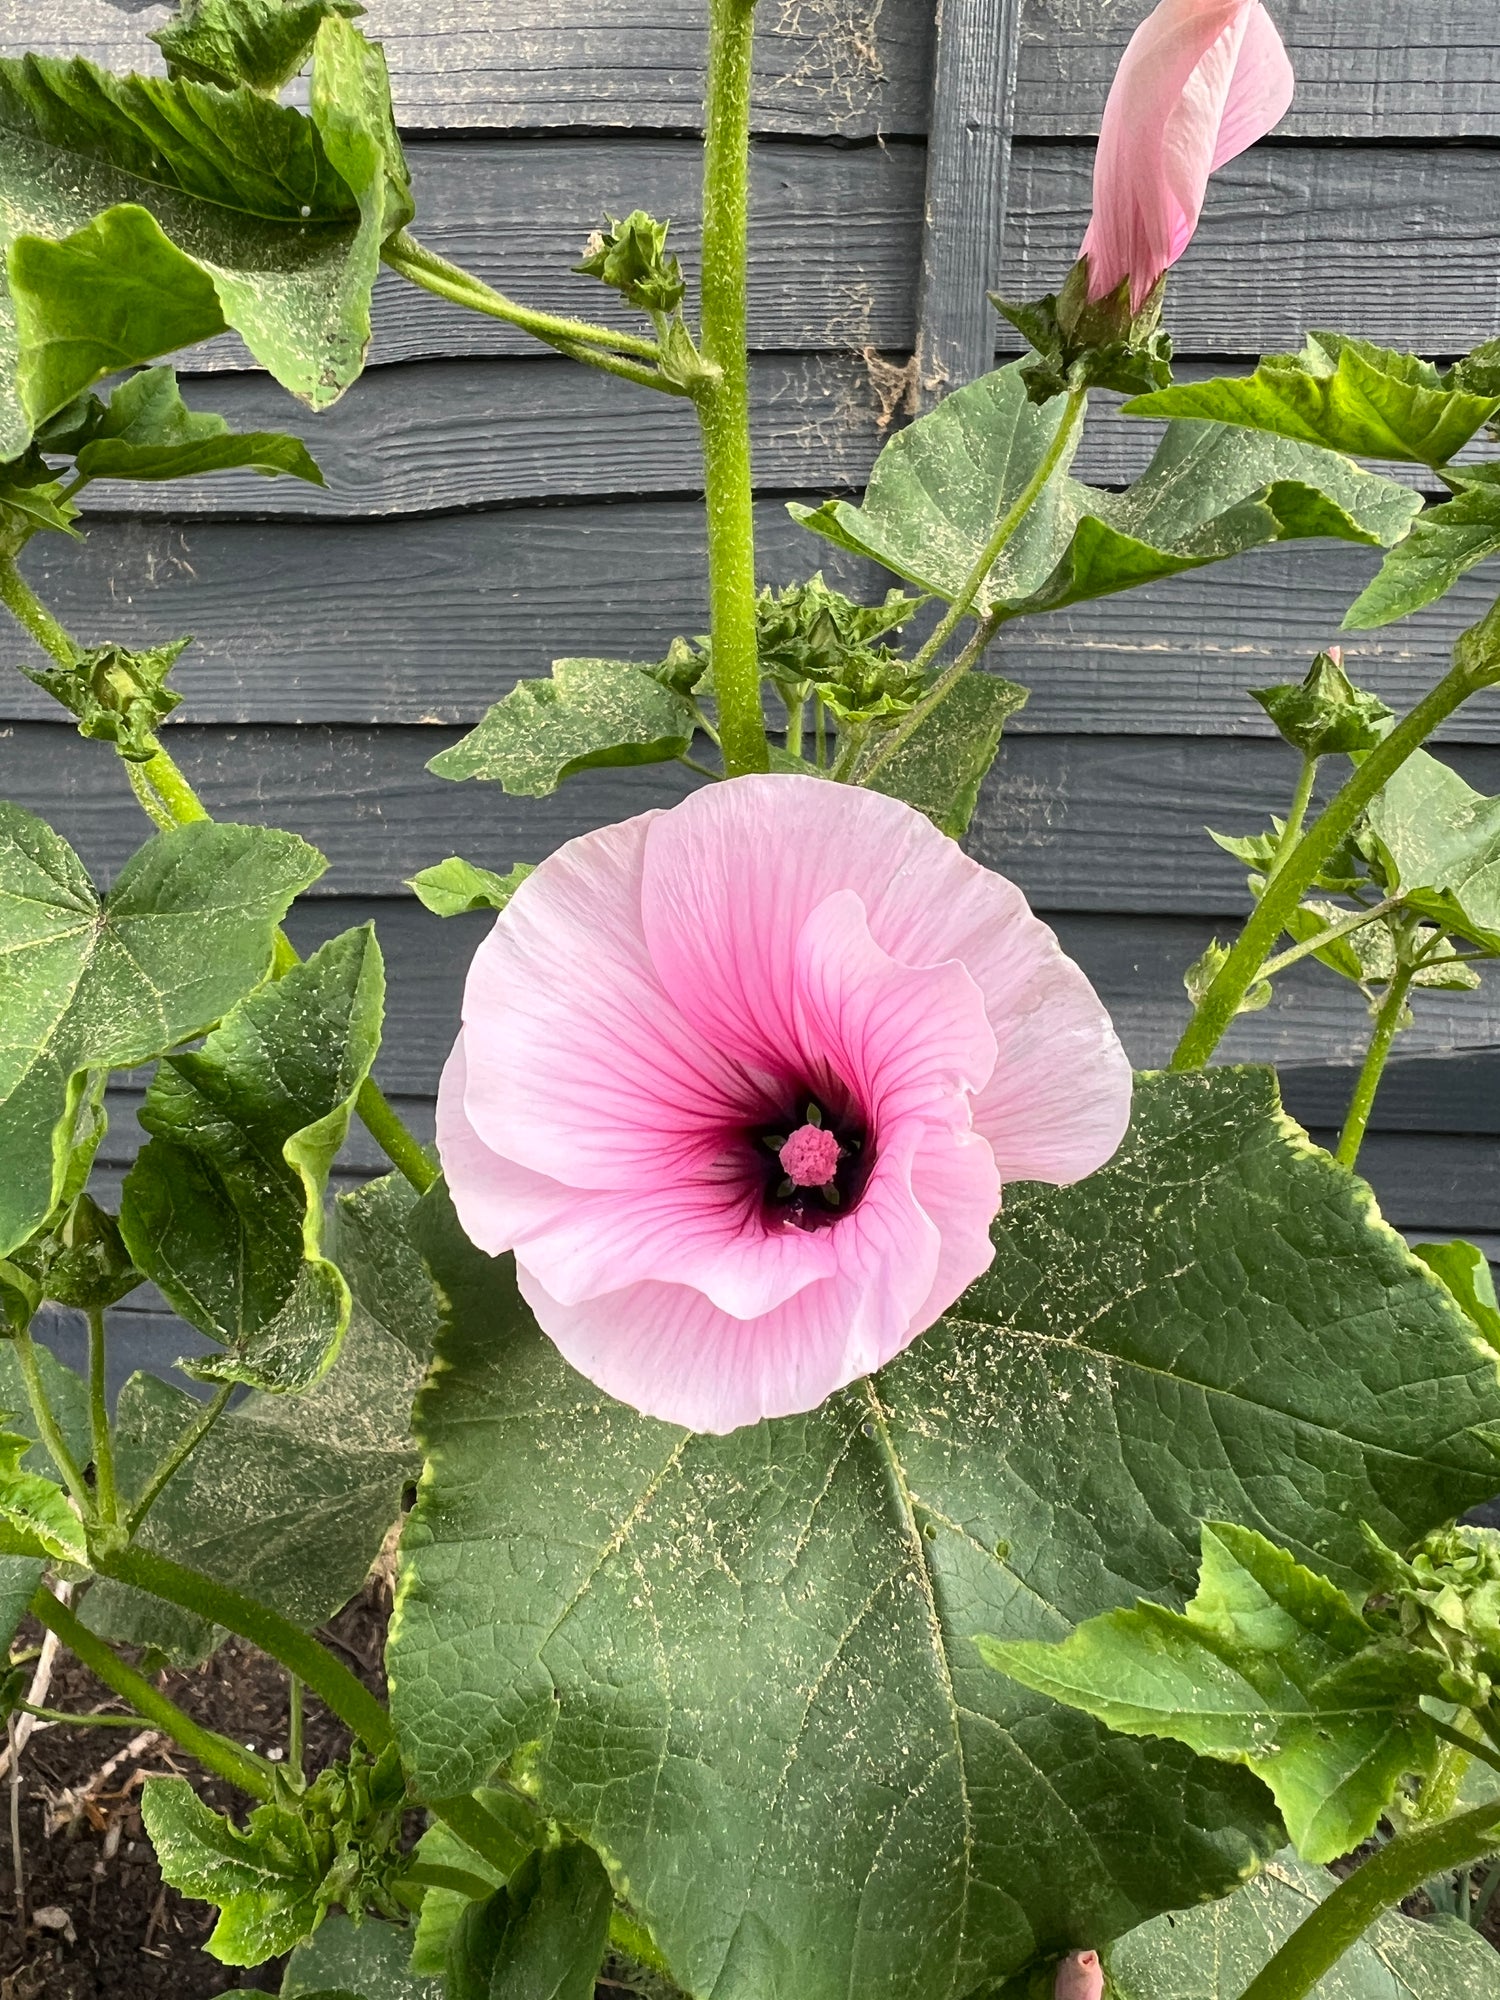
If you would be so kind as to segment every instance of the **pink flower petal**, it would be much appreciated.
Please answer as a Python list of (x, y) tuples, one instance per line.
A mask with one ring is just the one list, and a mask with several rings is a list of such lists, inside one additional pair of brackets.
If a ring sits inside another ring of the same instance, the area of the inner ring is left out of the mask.
[(1054, 2000), (1102, 2000), (1104, 1988), (1102, 1966), (1097, 1953), (1093, 1951), (1075, 1952), (1062, 1961), (1057, 1970), (1054, 1989)]
[(1217, 137), (1210, 171), (1215, 171), (1259, 141), (1279, 123), (1290, 108), (1295, 92), (1295, 74), (1280, 34), (1264, 5), (1256, 5), (1249, 11)]

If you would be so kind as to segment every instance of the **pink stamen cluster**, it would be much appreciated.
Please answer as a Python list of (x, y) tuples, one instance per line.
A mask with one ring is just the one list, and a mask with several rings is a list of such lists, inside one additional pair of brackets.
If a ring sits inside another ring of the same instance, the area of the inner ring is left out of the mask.
[(791, 1134), (779, 1151), (778, 1158), (783, 1171), (795, 1186), (805, 1188), (822, 1187), (834, 1179), (840, 1156), (839, 1142), (831, 1131), (807, 1122)]

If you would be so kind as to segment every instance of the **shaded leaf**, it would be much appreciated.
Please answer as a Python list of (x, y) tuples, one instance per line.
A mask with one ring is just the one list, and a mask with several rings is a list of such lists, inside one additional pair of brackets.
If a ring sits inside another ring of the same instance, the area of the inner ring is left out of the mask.
[[(87, 1461), (90, 1437), (86, 1387), (72, 1371), (59, 1364), (46, 1348), (38, 1346), (36, 1354), (48, 1400), (67, 1444), (78, 1461)], [(46, 1447), (37, 1438), (24, 1381), (12, 1342), (0, 1339), (0, 1405), (6, 1429), (21, 1433), (34, 1447), (34, 1471), (60, 1473)], [(46, 1565), (41, 1557), (0, 1555), (0, 1661), (7, 1650)]]
[[(308, 1630), (321, 1625), (359, 1590), (400, 1510), (404, 1491), (420, 1472), (420, 1457), (410, 1437), (410, 1406), (427, 1364), (438, 1315), (431, 1283), (405, 1232), (414, 1194), (396, 1175), (337, 1200), (327, 1244), (354, 1296), (349, 1326), (337, 1359), (326, 1375), (302, 1395), (252, 1394), (222, 1418), (160, 1496), (140, 1531), (140, 1544), (253, 1595)], [(117, 1418), (117, 1468), (122, 1490), (132, 1502), (199, 1407), (192, 1398), (153, 1377), (137, 1374), (121, 1390)], [(99, 1578), (84, 1603), (85, 1621), (105, 1638), (152, 1646), (186, 1663), (204, 1657), (216, 1643), (213, 1628), (159, 1599)]]
[(1238, 1517), (1349, 1583), (1368, 1573), (1361, 1519), (1400, 1545), (1491, 1494), (1495, 1456), (1473, 1432), (1500, 1421), (1495, 1359), (1454, 1303), (1376, 1215), (1368, 1192), (1284, 1117), (1267, 1071), (1138, 1078), (1133, 1129), (1111, 1165), (1073, 1189), (1008, 1188), (992, 1268), (944, 1318), (879, 1375), (802, 1416), (716, 1438), (684, 1434), (612, 1402), (565, 1365), (519, 1301), (510, 1265), (469, 1248), (442, 1196), (418, 1210), (427, 1253), (452, 1315), (417, 1411), (428, 1471), (402, 1539), (401, 1609), (389, 1648), (394, 1714), (412, 1769), (431, 1797), (461, 1793), (508, 1766), (539, 1810), (607, 1852), (681, 1985), (735, 2000), (940, 2000), (1232, 1886), (1283, 1835), (1266, 1793), (1247, 1772), (1194, 1759), (1179, 1746), (1125, 1739), (986, 1670), (972, 1638), (1060, 1639), (1074, 1623), (1150, 1594), (1178, 1604), (1192, 1589), (1201, 1519)]
[(518, 887), (534, 870), (534, 864), (517, 863), (504, 877), (457, 857), (450, 857), (444, 861), (419, 872), (408, 883), (424, 906), (434, 914), (444, 918), (486, 909), (501, 910), (506, 906)]
[[(1114, 2000), (1236, 2000), (1267, 1960), (1337, 1885), (1337, 1877), (1285, 1853), (1229, 1898), (1153, 1921), (1107, 1948), (1103, 1954)], [(1313, 1989), (1309, 2000), (1500, 2000), (1500, 1957), (1476, 1929), (1452, 1920), (1416, 1921), (1392, 1911), (1380, 1917)]]
[(941, 830), (958, 839), (968, 828), (983, 780), (997, 754), (1005, 721), (1025, 704), (1029, 691), (1006, 679), (978, 670), (967, 674), (873, 778), (870, 788), (902, 799), (928, 815)]
[(1484, 466), (1451, 475), (1457, 490), (1454, 498), (1423, 512), (1414, 522), (1410, 534), (1388, 554), (1377, 573), (1344, 616), (1344, 629), (1373, 629), (1401, 618), (1444, 595), (1467, 570), (1500, 551), (1500, 467)]
[(232, 89), (242, 83), (273, 95), (305, 66), (322, 20), (335, 14), (352, 19), (365, 12), (357, 0), (184, 0), (177, 17), (149, 36), (164, 51), (171, 74)]
[(1138, 397), (1124, 406), (1126, 414), (1150, 417), (1195, 418), (1246, 426), (1353, 455), (1445, 466), (1500, 408), (1500, 387), (1493, 393), (1474, 393), (1424, 360), (1335, 332), (1312, 332), (1300, 354), (1265, 356), (1249, 377), (1219, 377), (1196, 383), (1181, 383)]
[(304, 1389), (330, 1365), (348, 1318), (350, 1297), (344, 1277), (322, 1253), (323, 1203), (329, 1170), (346, 1137), (353, 1106), (378, 1050), (384, 999), (384, 967), (371, 925), (331, 940), (305, 962), (242, 1001), (198, 1049), (164, 1059), (146, 1095), (139, 1118), (152, 1137), (128, 1173), (122, 1199), (121, 1228), (136, 1262), (182, 1316), (222, 1346), (225, 1355), (194, 1361), (189, 1371), (206, 1380), (245, 1382), (268, 1390)]
[(202, 821), (159, 834), (127, 862), (110, 892), (101, 901), (73, 850), (42, 821), (10, 804), (0, 804), (0, 1255), (23, 1243), (58, 1202), (73, 1154), (74, 1127), (90, 1069), (125, 1068), (144, 1062), (209, 1027), (269, 971), (276, 928), (294, 898), (326, 865), (315, 851), (291, 833)]
[[(1142, 477), (1120, 494), (1088, 486), (1060, 471), (1050, 479), (997, 561), (975, 599), (975, 615), (1025, 616), (1133, 587), (1278, 541), (1323, 535), (1381, 547), (1397, 541), (1421, 505), (1420, 496), (1394, 481), (1363, 471), (1336, 453), (1215, 424), (1184, 422), (1171, 425)], [(872, 559), (934, 594), (953, 599), (986, 545), (1000, 509), (1015, 500), (1039, 465), (1060, 420), (1061, 403), (1030, 404), (1015, 362), (958, 391), (883, 447), (862, 505), (832, 499), (816, 510), (790, 502), (792, 517), (846, 549)]]
[(606, 1948), (613, 1897), (609, 1879), (597, 1855), (585, 1844), (571, 1842), (527, 1855), (509, 1881), (484, 1903), (469, 1904), (450, 1933), (445, 1972), (445, 2000), (591, 2000)]
[[(440, 1975), (446, 1965), (449, 1942), (455, 1925), (476, 1896), (457, 1886), (431, 1886), (424, 1895), (411, 1951), (411, 1970), (417, 1973)], [(432, 1820), (417, 1846), (417, 1860), (425, 1866), (453, 1872), (456, 1878), (466, 1878), (482, 1891), (476, 1900), (487, 1900), (488, 1893), (501, 1885), (505, 1876), (485, 1857), (477, 1854), (440, 1820)], [(487, 1788), (474, 1794), (496, 1823), (496, 1833), (512, 1849), (510, 1868), (518, 1867), (545, 1832), (544, 1826), (515, 1794)]]
[(293, 1952), (280, 1990), (284, 2000), (445, 2000), (441, 1978), (418, 1975), (409, 1966), (412, 1932), (396, 1925), (367, 1920), (357, 1926), (343, 1915), (329, 1917), (312, 1937)]
[(1336, 1585), (1253, 1531), (1218, 1523), (1203, 1526), (1200, 1587), (1182, 1614), (1148, 1601), (1083, 1622), (1062, 1643), (1004, 1642), (981, 1635), (976, 1644), (989, 1665), (1035, 1691), (1077, 1707), (1129, 1736), (1169, 1737), (1207, 1755), (1245, 1765), (1271, 1787), (1296, 1851), (1308, 1861), (1327, 1862), (1351, 1852), (1372, 1834), (1405, 1776), (1430, 1771), (1438, 1744), (1419, 1698), (1438, 1692), (1433, 1672), (1402, 1647), (1380, 1642)]
[(638, 664), (590, 658), (555, 660), (550, 679), (518, 682), (509, 695), (492, 707), (474, 730), (431, 761), (428, 768), (440, 777), (498, 782), (511, 794), (547, 796), (566, 778), (590, 767), (662, 763), (687, 753), (696, 725), (691, 703)]
[(1369, 824), (1394, 880), (1409, 906), (1438, 925), (1491, 951), (1500, 951), (1500, 799), (1479, 794), (1448, 766), (1420, 749), (1401, 765), (1369, 808)]
[(78, 472), (90, 479), (168, 480), (232, 468), (247, 468), (267, 476), (287, 474), (322, 486), (322, 473), (301, 440), (288, 434), (232, 431), (227, 421), (216, 414), (190, 411), (182, 399), (174, 369), (164, 366), (142, 370), (117, 387), (107, 403), (88, 397), (92, 408), (76, 426), (68, 447), (42, 445), (44, 449), (71, 449)]

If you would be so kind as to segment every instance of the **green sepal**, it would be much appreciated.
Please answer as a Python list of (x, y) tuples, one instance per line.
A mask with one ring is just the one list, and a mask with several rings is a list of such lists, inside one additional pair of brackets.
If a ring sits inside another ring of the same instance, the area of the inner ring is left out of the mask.
[(980, 787), (997, 754), (1006, 721), (1025, 704), (1030, 691), (999, 676), (978, 670), (967, 673), (871, 780), (871, 789), (903, 799), (927, 815), (942, 831), (957, 839), (967, 830), (978, 800)]
[(488, 909), (498, 911), (504, 909), (523, 881), (536, 870), (534, 864), (518, 863), (504, 877), (458, 857), (452, 857), (418, 872), (407, 884), (430, 912), (444, 918)]
[(101, 900), (73, 850), (43, 822), (14, 805), (0, 804), (0, 1017), (6, 1021), (6, 1041), (0, 1049), (0, 1257), (24, 1243), (57, 1206), (73, 1169), (91, 1071), (134, 1068), (208, 1028), (264, 977), (271, 965), (276, 929), (292, 900), (326, 865), (318, 853), (289, 832), (200, 821), (159, 834), (132, 856)]
[(182, 0), (180, 12), (170, 23), (149, 35), (166, 56), (170, 74), (231, 90), (242, 84), (273, 97), (308, 61), (322, 20), (336, 14), (351, 20), (366, 12), (357, 0)]
[(1252, 698), (1266, 711), (1284, 739), (1307, 757), (1367, 752), (1383, 739), (1394, 712), (1374, 695), (1355, 687), (1343, 669), (1341, 655), (1319, 651), (1303, 683), (1249, 690)]
[[(1195, 1010), (1201, 1004), (1230, 956), (1230, 949), (1216, 937), (1211, 939), (1200, 956), (1184, 970), (1183, 985)], [(1257, 980), (1248, 989), (1236, 1008), (1236, 1014), (1259, 1012), (1270, 1004), (1274, 992), (1269, 981)], [(1213, 835), (1222, 845), (1226, 844), (1219, 836)]]
[(555, 660), (550, 679), (518, 682), (508, 696), (493, 706), (473, 731), (431, 760), (427, 768), (442, 778), (496, 782), (513, 795), (546, 796), (567, 778), (585, 769), (658, 763), (686, 755), (697, 724), (691, 703), (642, 664), (593, 658)]
[(79, 733), (87, 739), (111, 742), (128, 762), (148, 762), (157, 752), (156, 732), (164, 719), (178, 707), (183, 697), (166, 685), (167, 678), (191, 639), (185, 638), (147, 649), (135, 650), (112, 644), (81, 650), (71, 666), (32, 672), (27, 675), (77, 718)]
[(1299, 354), (1266, 356), (1249, 377), (1221, 377), (1198, 383), (1179, 383), (1126, 403), (1125, 414), (1147, 417), (1198, 418), (1245, 426), (1352, 455), (1445, 466), (1500, 408), (1500, 382), (1483, 394), (1468, 387), (1478, 371), (1441, 373), (1427, 361), (1344, 335), (1317, 330)]
[(1246, 1765), (1271, 1788), (1299, 1856), (1311, 1862), (1331, 1861), (1353, 1850), (1373, 1832), (1405, 1776), (1429, 1771), (1438, 1745), (1420, 1699), (1440, 1692), (1423, 1660), (1382, 1638), (1352, 1607), (1341, 1589), (1253, 1530), (1208, 1522), (1203, 1528), (1199, 1591), (1181, 1614), (1149, 1601), (1084, 1622), (1060, 1643), (975, 1641), (988, 1664), (1038, 1692), (1082, 1709), (1118, 1732), (1172, 1738), (1203, 1754)]
[(198, 1049), (164, 1059), (141, 1107), (140, 1122), (152, 1136), (126, 1177), (120, 1227), (136, 1261), (182, 1316), (221, 1346), (224, 1354), (182, 1364), (200, 1380), (240, 1382), (268, 1390), (305, 1389), (330, 1367), (348, 1322), (351, 1296), (342, 1273), (323, 1254), (323, 1205), (329, 1171), (345, 1139), (354, 1104), (379, 1047), (384, 997), (383, 964), (372, 926), (348, 932), (240, 1003)]
[(1163, 275), (1138, 312), (1131, 307), (1131, 280), (1127, 277), (1102, 300), (1089, 299), (1089, 258), (1079, 258), (1058, 292), (1029, 303), (1008, 302), (993, 292), (990, 301), (1036, 350), (1036, 358), (1023, 364), (1022, 373), (1030, 398), (1039, 404), (1069, 391), (1095, 386), (1131, 395), (1164, 387), (1171, 381), (1172, 341), (1159, 325), (1166, 281)]
[(21, 1467), (20, 1459), (33, 1449), (33, 1438), (4, 1430), (0, 1435), (0, 1556), (24, 1556), (86, 1565), (88, 1558), (85, 1528), (72, 1510), (67, 1493), (52, 1480)]
[(591, 234), (583, 260), (572, 268), (578, 274), (596, 278), (645, 313), (673, 315), (685, 296), (686, 284), (678, 258), (665, 252), (671, 222), (660, 222), (639, 209), (622, 220), (606, 217), (606, 228)]

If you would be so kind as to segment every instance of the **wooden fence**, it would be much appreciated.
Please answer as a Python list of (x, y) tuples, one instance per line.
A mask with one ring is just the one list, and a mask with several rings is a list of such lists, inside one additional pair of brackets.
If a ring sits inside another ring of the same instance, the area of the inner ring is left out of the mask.
[[(328, 473), (327, 491), (239, 475), (89, 497), (86, 546), (35, 546), (28, 570), (82, 635), (131, 643), (193, 630), (172, 746), (217, 813), (293, 826), (328, 853), (333, 867), (292, 927), (300, 945), (376, 917), (392, 985), (382, 1080), (423, 1125), (481, 919), (437, 923), (411, 902), (403, 878), (454, 850), (501, 869), (674, 790), (660, 771), (598, 775), (539, 803), (428, 778), (423, 765), (513, 683), (569, 652), (649, 655), (705, 621), (693, 429), (687, 410), (539, 352), (512, 331), (382, 279), (370, 370), (333, 411), (312, 419), (223, 338), (180, 362), (191, 400), (236, 422), (301, 431)], [(754, 421), (763, 578), (785, 582), (818, 566), (876, 585), (789, 523), (783, 502), (860, 488), (909, 388), (924, 403), (1014, 346), (982, 297), (987, 284), (1027, 297), (1061, 280), (1087, 220), (1092, 137), (1116, 57), (1148, 0), (938, 0), (861, 0), (761, 0), (752, 297)], [(1332, 544), (1291, 547), (1026, 624), (1004, 650), (1003, 669), (1034, 689), (986, 789), (970, 846), (1021, 883), (1098, 982), (1138, 1062), (1163, 1058), (1183, 1015), (1181, 968), (1245, 909), (1242, 875), (1201, 828), (1247, 829), (1285, 800), (1291, 766), (1245, 687), (1299, 676), (1373, 567), (1366, 552)], [(1185, 374), (1238, 365), (1328, 322), (1438, 357), (1499, 333), (1500, 35), (1490, 0), (1270, 0), (1299, 72), (1298, 100), (1278, 133), (1214, 180), (1201, 233), (1173, 280), (1167, 312)], [(601, 316), (603, 291), (567, 271), (599, 215), (640, 206), (669, 215), (690, 268), (696, 243), (702, 0), (370, 0), (364, 27), (385, 42), (413, 168), (421, 238), (529, 302)], [(1426, 995), (1379, 1103), (1365, 1161), (1393, 1221), (1423, 1232), (1500, 1230), (1500, 976), (1478, 995)], [(46, 814), (108, 875), (144, 832), (129, 792), (18, 675), (0, 682), (0, 792)], [(1289, 1062), (1288, 1102), (1320, 1132), (1340, 1116), (1366, 1025), (1357, 995), (1315, 968), (1233, 1032), (1234, 1052)], [(166, 7), (138, 0), (0, 0), (0, 53), (35, 47), (150, 69)], [(1483, 570), (1427, 614), (1349, 645), (1351, 671), (1397, 704), (1426, 687), (1496, 581)], [(1476, 786), (1500, 792), (1500, 694), (1489, 694), (1448, 725), (1444, 752)], [(1155, 427), (1111, 419), (1092, 426), (1078, 469), (1118, 483), (1145, 463)], [(109, 1158), (123, 1166), (134, 1144), (131, 1091), (116, 1092)], [(182, 1337), (137, 1314), (141, 1351)]]

